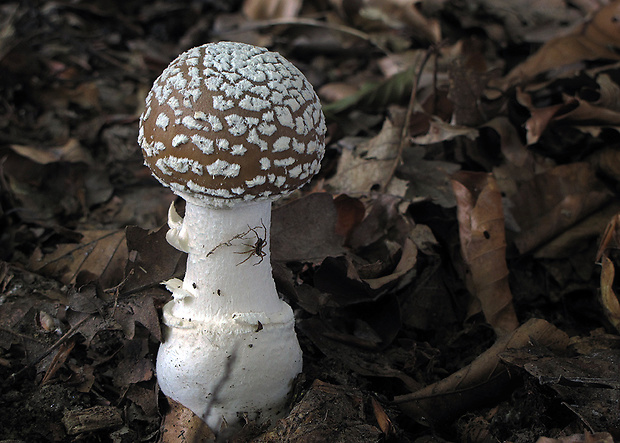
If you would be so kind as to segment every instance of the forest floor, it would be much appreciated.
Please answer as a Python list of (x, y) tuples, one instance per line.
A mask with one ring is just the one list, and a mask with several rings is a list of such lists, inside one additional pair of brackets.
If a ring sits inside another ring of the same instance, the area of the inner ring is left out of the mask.
[(305, 366), (296, 384), (290, 414), (270, 428), (250, 422), (238, 435), (220, 434), (219, 440), (273, 442), (578, 442), (620, 441), (620, 305), (614, 291), (620, 221), (620, 3), (601, 0), (562, 1), (424, 0), (197, 0), (165, 1), (8, 0), (0, 4), (0, 442), (151, 442), (212, 441), (213, 434), (157, 390), (154, 360), (161, 337), (161, 308), (171, 297), (160, 283), (184, 273), (184, 256), (165, 242), (167, 209), (176, 197), (149, 175), (137, 141), (139, 117), (153, 81), (176, 55), (191, 47), (218, 40), (242, 41), (280, 52), (307, 76), (324, 103), (328, 132), (322, 170), (306, 187), (274, 205), (271, 234), (272, 264), (278, 292), (293, 307)]

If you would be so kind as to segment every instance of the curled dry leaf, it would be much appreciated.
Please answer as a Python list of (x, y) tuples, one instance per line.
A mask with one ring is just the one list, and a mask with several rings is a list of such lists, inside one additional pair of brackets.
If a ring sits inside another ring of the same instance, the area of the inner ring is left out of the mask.
[(613, 284), (615, 276), (615, 267), (612, 261), (605, 255), (604, 255), (601, 260), (602, 269), (600, 278), (601, 290), (600, 292), (601, 302), (608, 319), (618, 332), (620, 332), (620, 301), (613, 288)]
[(566, 94), (562, 94), (562, 102), (544, 107), (535, 107), (529, 94), (518, 89), (516, 94), (517, 100), (529, 110), (530, 116), (525, 125), (527, 132), (527, 143), (530, 145), (537, 143), (544, 132), (550, 124), (564, 120), (570, 120), (578, 124), (593, 124), (616, 127), (620, 125), (620, 112), (614, 109), (610, 109), (587, 101), (578, 97), (570, 96)]
[(391, 435), (393, 432), (393, 426), (391, 421), (389, 417), (379, 402), (373, 397), (371, 397), (371, 402), (376, 419), (382, 432), (387, 436)]
[(442, 423), (453, 419), (465, 411), (474, 409), (489, 400), (498, 398), (509, 387), (511, 376), (510, 372), (501, 364), (499, 354), (509, 349), (526, 348), (534, 343), (559, 351), (564, 350), (570, 341), (568, 335), (554, 326), (541, 319), (532, 319), (527, 322), (511, 333), (501, 338), (490, 348), (475, 359), (472, 363), (442, 380), (410, 394), (398, 396), (393, 400), (406, 415), (421, 422)]
[(620, 60), (618, 52), (613, 49), (620, 47), (620, 26), (618, 20), (620, 16), (620, 1), (616, 0), (600, 8), (591, 20), (583, 25), (575, 32), (569, 35), (555, 38), (549, 41), (544, 45), (533, 55), (524, 62), (514, 68), (503, 80), (503, 87), (506, 88), (519, 83), (527, 82), (542, 73), (565, 66), (575, 64), (583, 61), (601, 59)]
[(506, 245), (501, 195), (493, 175), (461, 171), (453, 176), (452, 184), (457, 202), (457, 213), (462, 255), (470, 271), (468, 285), (470, 290), (477, 299), (486, 319), (500, 337), (511, 332), (519, 325), (512, 301), (512, 295), (508, 283), (508, 270), (505, 257)]
[(345, 194), (341, 194), (334, 199), (334, 203), (336, 207), (338, 216), (336, 226), (336, 233), (346, 239), (355, 227), (356, 228), (361, 223), (364, 218), (366, 210), (364, 205), (360, 199), (351, 197)]

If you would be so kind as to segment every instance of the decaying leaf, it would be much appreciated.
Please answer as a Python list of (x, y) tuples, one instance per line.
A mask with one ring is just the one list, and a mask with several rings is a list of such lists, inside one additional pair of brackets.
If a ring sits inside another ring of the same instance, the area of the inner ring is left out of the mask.
[(486, 319), (500, 337), (511, 332), (519, 325), (512, 301), (512, 295), (508, 283), (508, 270), (505, 257), (506, 247), (503, 212), (500, 192), (492, 175), (462, 171), (454, 175), (452, 183), (457, 202), (457, 214), (462, 255), (470, 271), (468, 284), (472, 293), (478, 301)]
[(558, 438), (540, 437), (535, 443), (613, 443), (614, 441), (613, 437), (610, 433), (606, 432), (600, 432), (590, 433), (586, 431), (582, 434), (574, 434), (567, 436)]
[(284, 262), (294, 261), (307, 262), (321, 262), (325, 257), (340, 255), (343, 251), (342, 244), (345, 239), (336, 233), (336, 225), (338, 216), (334, 200), (330, 194), (324, 193), (314, 193), (277, 208), (272, 212), (271, 241), (272, 259)]
[(302, 0), (245, 0), (243, 3), (242, 9), (245, 15), (251, 20), (263, 20), (289, 18), (296, 17), (302, 5)]
[(60, 146), (46, 147), (45, 148), (36, 146), (19, 145), (15, 144), (9, 147), (18, 154), (40, 164), (48, 164), (58, 162), (83, 163), (92, 164), (93, 160), (91, 156), (80, 144), (78, 140), (74, 139), (69, 139), (65, 144)]
[(389, 180), (393, 172), (393, 166), (398, 154), (402, 127), (402, 123), (395, 123), (390, 119), (386, 119), (379, 134), (366, 142), (357, 146), (352, 150), (344, 148), (335, 176), (327, 183), (337, 192), (356, 194), (367, 194), (374, 190), (381, 189)]
[(122, 287), (122, 294), (127, 295), (135, 294), (145, 290), (152, 290), (159, 287), (165, 281), (175, 277), (181, 277), (185, 271), (185, 255), (170, 245), (166, 240), (166, 234), (169, 226), (163, 226), (153, 231), (149, 231), (136, 227), (128, 227), (126, 231), (127, 245), (129, 251), (126, 269), (126, 278)]
[(324, 382), (316, 379), (309, 390), (286, 418), (279, 421), (274, 429), (256, 439), (251, 440), (257, 443), (276, 443), (286, 441), (306, 441), (325, 442), (332, 441), (336, 442), (375, 441), (380, 440), (381, 431), (364, 420), (364, 395), (358, 390)]
[(398, 168), (398, 172), (401, 178), (407, 180), (407, 190), (406, 197), (414, 201), (427, 200), (432, 202), (445, 208), (453, 208), (456, 204), (450, 183), (450, 176), (455, 173), (460, 169), (460, 165), (451, 162), (438, 160), (428, 160), (424, 158), (426, 154), (426, 149), (421, 146), (413, 146), (403, 152), (403, 164)]
[(584, 163), (573, 163), (565, 165), (558, 166), (536, 176), (531, 180), (520, 185), (518, 193), (510, 197), (511, 205), (510, 211), (520, 230), (513, 241), (521, 254), (530, 251), (546, 242), (610, 200), (611, 196), (608, 190), (596, 176), (590, 166)]
[[(363, 86), (355, 93), (323, 107), (324, 111), (327, 115), (341, 113), (354, 108), (383, 108), (395, 103), (402, 103), (406, 101), (410, 95), (420, 65), (414, 63), (411, 67), (404, 71), (400, 72), (381, 82), (377, 83), (370, 83)], [(423, 62), (420, 57), (419, 63)]]
[(527, 81), (544, 72), (557, 69), (587, 60), (604, 59), (616, 60), (620, 59), (614, 48), (620, 47), (620, 29), (617, 24), (618, 16), (620, 12), (620, 2), (616, 0), (599, 9), (591, 21), (587, 22), (575, 32), (569, 35), (555, 38), (549, 41), (533, 55), (524, 62), (513, 69), (504, 79), (504, 87)]
[[(400, 153), (404, 114), (404, 110), (392, 108), (392, 118), (386, 119), (379, 134), (366, 142), (356, 146), (354, 150), (344, 149), (341, 156), (336, 174), (327, 184), (338, 192), (366, 195), (372, 191), (380, 190), (388, 194), (416, 200), (429, 200), (446, 207), (454, 207), (454, 199), (449, 184), (449, 176), (459, 168), (458, 164), (436, 160), (428, 160), (424, 158), (426, 152), (424, 147), (407, 145)], [(463, 135), (477, 134), (476, 130), (459, 131), (459, 129), (446, 124), (451, 134), (448, 139)], [(402, 156), (402, 161), (398, 161), (398, 155)]]
[(33, 255), (30, 264), (32, 270), (54, 276), (66, 284), (76, 284), (79, 276), (82, 283), (98, 279), (104, 287), (116, 286), (122, 281), (123, 271), (127, 258), (127, 246), (124, 231), (105, 231), (95, 230), (81, 232), (83, 237), (80, 243), (59, 245), (57, 249), (51, 253)]
[(209, 443), (215, 441), (215, 435), (205, 422), (188, 409), (179, 403), (169, 398), (170, 409), (165, 416), (162, 428), (161, 443)]
[(620, 301), (613, 288), (615, 273), (615, 267), (612, 261), (605, 255), (601, 258), (601, 264), (602, 268), (601, 273), (601, 302), (608, 319), (613, 326), (620, 332)]
[(472, 363), (437, 383), (425, 387), (413, 393), (397, 396), (394, 400), (407, 416), (423, 422), (444, 423), (459, 415), (464, 411), (471, 410), (491, 399), (500, 395), (509, 386), (511, 375), (507, 368), (500, 364), (500, 355), (504, 350), (526, 348), (534, 343), (559, 351), (565, 349), (569, 341), (568, 335), (542, 319), (532, 319), (511, 333), (501, 338), (490, 348), (475, 359)]
[(547, 127), (553, 123), (557, 123), (568, 120), (574, 121), (577, 125), (594, 124), (605, 126), (614, 127), (620, 126), (620, 112), (614, 109), (610, 109), (587, 101), (578, 97), (570, 96), (566, 94), (562, 94), (562, 102), (543, 107), (537, 107), (533, 105), (530, 94), (517, 89), (517, 98), (521, 104), (527, 107), (531, 115), (525, 125), (527, 132), (527, 142), (531, 145), (538, 142)]
[(620, 364), (620, 341), (617, 337), (600, 334), (582, 339), (574, 338), (568, 353), (564, 350), (552, 350), (544, 346), (535, 346), (527, 348), (507, 350), (501, 354), (502, 361), (511, 366), (520, 368), (534, 378), (539, 384), (547, 387), (556, 392), (563, 405), (578, 417), (590, 431), (605, 429), (617, 429), (620, 422), (618, 411), (618, 403), (620, 399), (620, 376), (617, 369)]

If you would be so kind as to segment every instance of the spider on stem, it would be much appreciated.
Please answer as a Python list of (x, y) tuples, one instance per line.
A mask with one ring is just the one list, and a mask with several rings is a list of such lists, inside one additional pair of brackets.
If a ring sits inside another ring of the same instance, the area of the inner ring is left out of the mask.
[[(261, 226), (253, 228), (248, 225), (249, 230), (243, 234), (243, 237), (251, 232), (255, 235), (256, 240), (253, 244), (247, 243), (243, 243), (243, 245), (249, 248), (248, 250), (234, 253), (239, 254), (247, 254), (247, 256), (244, 260), (237, 264), (237, 266), (241, 265), (247, 261), (253, 256), (257, 256), (260, 260), (258, 262), (253, 264), (255, 266), (261, 264), (266, 254), (263, 248), (264, 248), (267, 242), (267, 230), (261, 218)], [(262, 238), (258, 231), (262, 227), (264, 233)]]

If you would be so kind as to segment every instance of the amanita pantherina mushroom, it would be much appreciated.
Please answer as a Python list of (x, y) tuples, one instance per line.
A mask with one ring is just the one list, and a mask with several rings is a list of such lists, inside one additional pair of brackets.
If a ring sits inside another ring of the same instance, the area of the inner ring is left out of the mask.
[(324, 151), (325, 124), (319, 101), (311, 85), (300, 71), (280, 55), (262, 48), (234, 42), (220, 42), (194, 48), (182, 54), (169, 65), (155, 82), (146, 100), (146, 107), (141, 117), (139, 139), (147, 165), (158, 180), (186, 201), (185, 217), (181, 218), (172, 205), (169, 214), (168, 243), (188, 254), (186, 274), (183, 281), (176, 279), (165, 282), (174, 299), (163, 308), (164, 339), (157, 356), (157, 377), (163, 393), (198, 414), (216, 433), (224, 425), (233, 425), (244, 415), (250, 419), (273, 419), (284, 411), (293, 380), (302, 370), (302, 354), (295, 334), (293, 310), (278, 297), (271, 273), (269, 239), (272, 201), (291, 192), (304, 184), (319, 170)]

